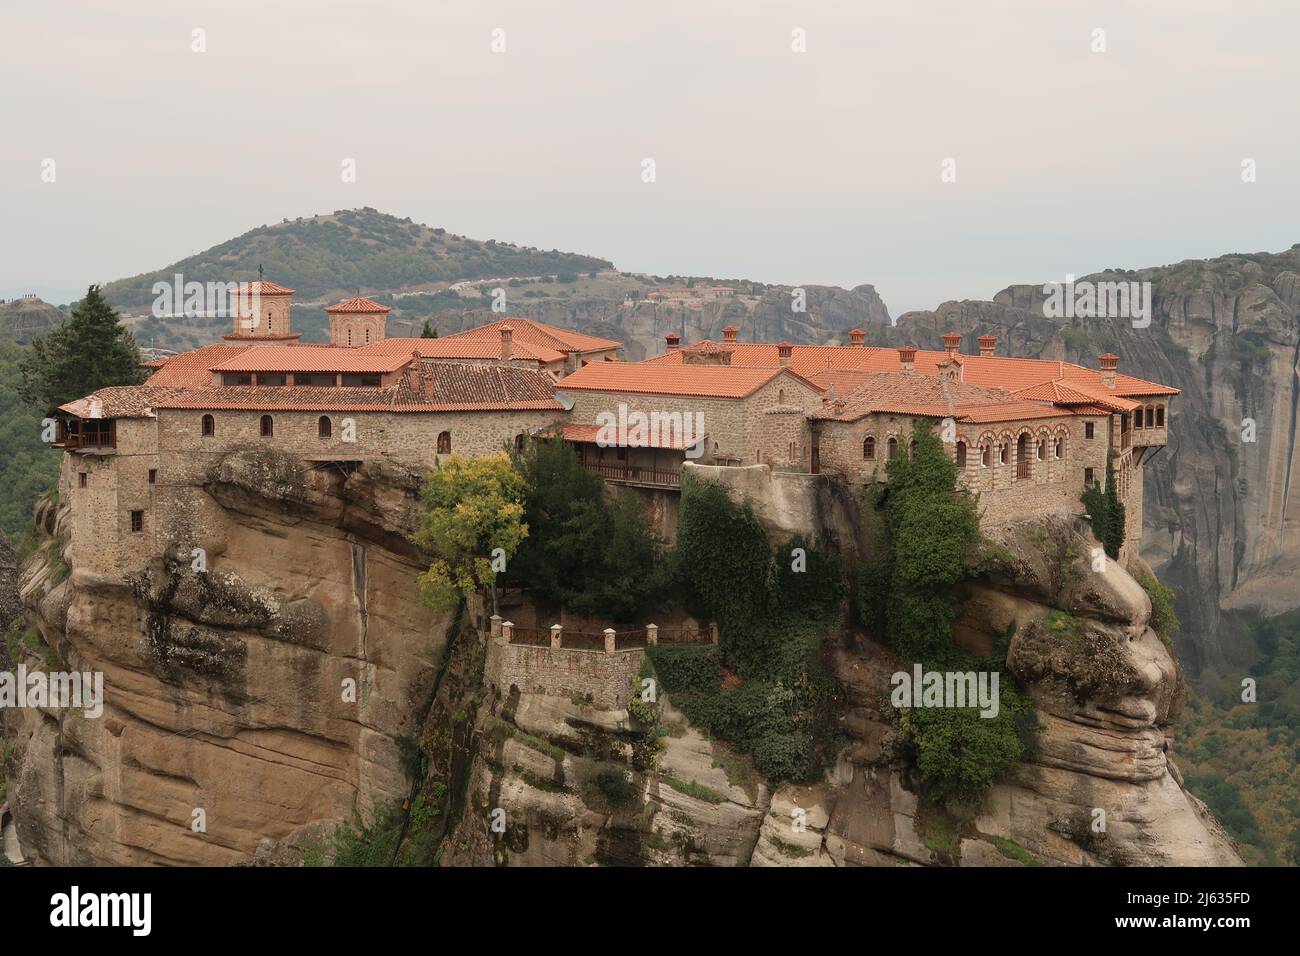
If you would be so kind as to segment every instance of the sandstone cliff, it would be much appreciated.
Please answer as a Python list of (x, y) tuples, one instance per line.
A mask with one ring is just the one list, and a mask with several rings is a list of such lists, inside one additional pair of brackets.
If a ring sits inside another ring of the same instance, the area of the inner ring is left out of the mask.
[(260, 840), (292, 840), (306, 828), (399, 799), (408, 791), (408, 773), (400, 740), (415, 733), (426, 712), (451, 622), (422, 608), (414, 580), (421, 565), (404, 537), (414, 516), (413, 477), (375, 466), (351, 473), (312, 471), (291, 484), (272, 480), (252, 457), (235, 454), (214, 469), (199, 492), (218, 504), (219, 520), (201, 529), (208, 569), (196, 572), (190, 552), (160, 554), (149, 565), (110, 576), (62, 567), (61, 536), (65, 508), (43, 502), (36, 517), (42, 547), (22, 572), (21, 596), (39, 637), (18, 645), (32, 667), (44, 653), (43, 666), (104, 673), (104, 715), (89, 719), (78, 710), (6, 710), (9, 795), (26, 855), (48, 864), (231, 864), (251, 861)]

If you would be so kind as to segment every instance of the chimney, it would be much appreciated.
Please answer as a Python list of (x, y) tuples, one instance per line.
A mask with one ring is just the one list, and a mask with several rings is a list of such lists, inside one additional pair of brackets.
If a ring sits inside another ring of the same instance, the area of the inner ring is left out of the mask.
[(864, 345), (865, 333), (860, 329), (855, 328), (848, 332), (851, 345), (854, 346), (860, 347)]
[(949, 358), (956, 356), (959, 352), (961, 339), (960, 333), (950, 332), (943, 335), (944, 350)]
[(722, 329), (725, 343), (735, 343), (737, 340), (737, 329), (731, 326), (728, 326)]
[(784, 341), (777, 345), (779, 362), (780, 366), (784, 367), (790, 364), (792, 356), (792, 344), (788, 342)]
[(680, 346), (680, 336), (676, 333), (670, 333), (665, 336), (667, 350), (670, 352), (677, 351)]
[(978, 337), (979, 353), (981, 357), (990, 357), (994, 355), (997, 340), (996, 336), (989, 334), (985, 334)]
[(510, 361), (512, 358), (512, 340), (513, 330), (511, 326), (503, 324), (500, 328), (500, 361)]
[(1117, 355), (1108, 352), (1099, 356), (1099, 361), (1101, 372), (1101, 378), (1104, 385), (1109, 389), (1113, 389), (1116, 384), (1116, 371), (1119, 359)]
[(917, 350), (912, 346), (898, 348), (899, 359), (900, 363), (900, 370), (904, 372), (912, 372), (914, 369), (914, 363)]

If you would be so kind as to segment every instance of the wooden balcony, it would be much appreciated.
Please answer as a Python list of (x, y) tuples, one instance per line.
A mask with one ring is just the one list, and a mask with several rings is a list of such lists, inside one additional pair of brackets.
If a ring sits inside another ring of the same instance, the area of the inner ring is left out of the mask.
[(582, 465), (587, 470), (598, 475), (608, 482), (641, 487), (680, 490), (680, 471), (629, 464), (622, 462), (583, 461)]

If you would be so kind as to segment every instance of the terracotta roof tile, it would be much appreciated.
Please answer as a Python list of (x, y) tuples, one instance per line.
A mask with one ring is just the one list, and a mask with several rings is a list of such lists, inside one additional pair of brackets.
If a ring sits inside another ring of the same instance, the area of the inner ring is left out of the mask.
[(744, 398), (785, 370), (778, 368), (739, 367), (720, 365), (690, 365), (668, 366), (645, 363), (593, 363), (560, 380), (555, 387), (561, 390), (589, 390), (706, 397)]
[(474, 339), (483, 339), (499, 343), (501, 326), (505, 325), (511, 327), (513, 342), (517, 345), (522, 342), (538, 347), (565, 353), (594, 351), (621, 348), (622, 342), (589, 335), (549, 325), (522, 317), (511, 316), (482, 326), (445, 336), (443, 341)]
[(212, 366), (214, 372), (341, 372), (394, 372), (411, 361), (413, 353), (409, 348), (403, 356), (399, 350), (387, 355), (376, 355), (352, 348), (314, 345), (268, 346), (252, 348)]
[[(387, 338), (359, 348), (359, 352), (378, 355), (399, 353), (409, 356), (412, 351), (418, 351), (423, 357), (457, 359), (498, 359), (500, 354), (500, 334), (493, 338), (464, 338), (456, 336), (437, 338)], [(512, 342), (511, 354), (513, 359), (537, 361), (543, 363), (560, 362), (566, 358), (566, 354), (551, 348), (520, 341), (517, 337)]]
[(323, 310), (328, 314), (384, 313), (392, 312), (391, 308), (364, 297), (355, 297), (340, 302)]

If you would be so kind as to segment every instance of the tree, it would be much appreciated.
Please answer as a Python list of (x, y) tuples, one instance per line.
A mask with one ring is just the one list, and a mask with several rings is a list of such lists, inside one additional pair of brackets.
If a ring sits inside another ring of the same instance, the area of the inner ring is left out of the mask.
[[(412, 541), (433, 556), (428, 570), (419, 579), (423, 601), (436, 610), (451, 610), (462, 598), (481, 588), (490, 588), (529, 532), (524, 517), (525, 480), (505, 452), (490, 457), (469, 459), (455, 454), (427, 476), (421, 497), (426, 509)], [(493, 590), (493, 611), (497, 604)]]
[(1113, 559), (1117, 559), (1125, 538), (1126, 521), (1125, 508), (1119, 497), (1112, 462), (1107, 462), (1104, 490), (1095, 486), (1085, 489), (1081, 497), (1082, 503), (1090, 516), (1094, 535), (1103, 546), (1106, 553)]
[(662, 545), (652, 533), (642, 504), (629, 493), (617, 492), (607, 497), (603, 480), (581, 466), (573, 446), (561, 440), (545, 439), (529, 442), (520, 464), (528, 489), (525, 516), (530, 531), (511, 566), (511, 576), (525, 583), (533, 593), (577, 612), (628, 620), (667, 588), (669, 574), (662, 560)]
[(44, 339), (32, 343), (30, 352), (20, 363), (21, 382), (20, 395), (40, 412), (46, 412), (105, 387), (141, 384), (146, 378), (133, 335), (121, 325), (118, 313), (103, 296), (97, 285), (90, 285), (86, 296), (73, 310), (69, 319)]
[(423, 323), (421, 335), (421, 338), (438, 338), (438, 333), (436, 328), (431, 325), (431, 320), (426, 318)]

